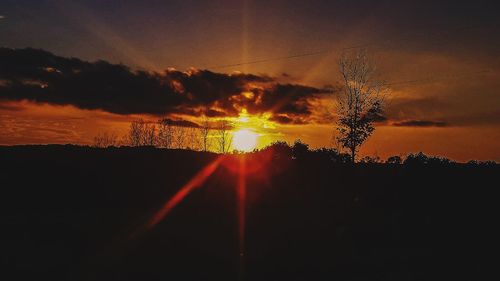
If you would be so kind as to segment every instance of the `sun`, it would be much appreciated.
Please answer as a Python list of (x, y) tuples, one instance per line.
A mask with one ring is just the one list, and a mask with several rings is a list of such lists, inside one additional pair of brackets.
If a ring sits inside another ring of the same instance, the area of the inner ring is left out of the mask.
[(256, 146), (258, 135), (258, 134), (248, 129), (240, 129), (234, 133), (233, 140), (233, 148), (236, 150), (246, 152), (252, 151)]

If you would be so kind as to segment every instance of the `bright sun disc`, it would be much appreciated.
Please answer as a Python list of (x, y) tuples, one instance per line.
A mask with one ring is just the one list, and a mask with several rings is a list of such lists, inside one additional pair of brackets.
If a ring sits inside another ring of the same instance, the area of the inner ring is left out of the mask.
[(258, 135), (254, 132), (247, 129), (242, 129), (235, 132), (233, 138), (233, 146), (235, 150), (237, 150), (247, 152), (252, 151), (256, 146), (257, 139)]

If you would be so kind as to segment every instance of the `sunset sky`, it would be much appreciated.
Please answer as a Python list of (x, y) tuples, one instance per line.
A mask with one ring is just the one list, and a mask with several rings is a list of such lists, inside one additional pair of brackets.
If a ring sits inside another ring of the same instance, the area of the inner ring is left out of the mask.
[(236, 0), (190, 1), (114, 1), (1, 0), (0, 5), (0, 145), (62, 143), (91, 144), (95, 135), (105, 131), (125, 135), (131, 121), (140, 118), (151, 120), (167, 118), (186, 124), (200, 124), (203, 113), (213, 120), (227, 118), (243, 129), (247, 127), (258, 134), (257, 145), (262, 147), (275, 140), (293, 141), (298, 138), (314, 147), (332, 146), (335, 96), (339, 81), (337, 61), (342, 52), (365, 47), (377, 66), (378, 77), (390, 86), (391, 94), (386, 101), (385, 120), (377, 124), (375, 133), (361, 149), (361, 155), (391, 156), (421, 151), (461, 161), (475, 159), (500, 161), (500, 20), (495, 1), (470, 1), (466, 3), (455, 1), (240, 1)]

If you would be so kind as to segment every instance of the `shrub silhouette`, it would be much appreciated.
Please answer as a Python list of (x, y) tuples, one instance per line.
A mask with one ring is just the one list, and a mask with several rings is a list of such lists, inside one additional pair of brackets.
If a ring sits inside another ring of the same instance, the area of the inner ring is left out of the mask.
[(387, 159), (386, 163), (389, 164), (401, 164), (402, 162), (402, 158), (399, 156), (391, 156)]
[(376, 156), (366, 156), (361, 159), (360, 158), (360, 163), (367, 164), (377, 164), (382, 163), (380, 157)]
[(466, 165), (472, 167), (493, 167), (497, 165), (497, 163), (493, 161), (487, 160), (489, 161), (481, 161), (475, 160), (471, 160), (467, 162)]
[(292, 157), (292, 148), (286, 142), (282, 141), (275, 141), (268, 146), (260, 150), (263, 152), (267, 153), (271, 153), (275, 159), (291, 159)]
[(295, 141), (293, 146), (292, 147), (293, 158), (296, 159), (306, 159), (309, 153), (309, 145), (304, 143), (303, 143), (300, 139)]
[(341, 153), (336, 150), (337, 149), (327, 148), (320, 148), (309, 152), (312, 156), (312, 161), (327, 162), (332, 162), (336, 164), (343, 164), (350, 163), (351, 159), (350, 155), (346, 153)]
[(415, 166), (420, 166), (424, 165), (433, 166), (440, 166), (453, 165), (457, 163), (453, 161), (444, 157), (434, 156), (428, 156), (423, 153), (424, 152), (418, 152), (420, 153), (413, 154), (409, 154), (406, 158), (403, 163), (404, 165)]

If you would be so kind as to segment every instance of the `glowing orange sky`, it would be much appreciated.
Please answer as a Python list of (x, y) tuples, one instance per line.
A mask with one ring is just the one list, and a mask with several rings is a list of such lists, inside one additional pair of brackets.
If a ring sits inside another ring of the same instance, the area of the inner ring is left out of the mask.
[[(108, 131), (122, 137), (127, 133), (130, 121), (139, 116), (124, 116), (97, 111), (88, 111), (69, 106), (36, 105), (24, 102), (25, 103), (9, 103), (10, 107), (4, 106), (0, 109), (0, 144), (12, 145), (17, 144), (73, 143), (91, 145), (95, 136), (100, 132)], [(453, 159), (464, 161), (471, 159), (492, 159), (499, 160), (500, 151), (497, 142), (500, 137), (500, 132), (496, 126), (463, 126), (440, 128), (419, 128), (397, 127), (383, 125), (378, 127), (374, 134), (361, 149), (361, 155), (376, 155), (383, 158), (393, 155), (403, 155), (409, 152), (423, 151), (433, 155), (444, 155)], [(261, 148), (276, 140), (284, 140), (290, 143), (299, 138), (313, 147), (336, 147), (332, 142), (333, 125), (282, 125), (276, 124), (271, 128), (264, 129), (258, 125), (252, 124), (259, 134), (257, 147)]]
[[(239, 1), (201, 1), (195, 5), (187, 1), (168, 1), (153, 7), (145, 2), (127, 3), (112, 1), (89, 1), (82, 3), (63, 1), (23, 3), (14, 1), (5, 5), (0, 22), (0, 36), (3, 46), (15, 48), (33, 47), (45, 49), (61, 56), (76, 57), (91, 61), (102, 59), (115, 63), (123, 63), (133, 68), (160, 71), (172, 66), (183, 72), (191, 67), (225, 73), (242, 72), (276, 77), (279, 82), (321, 87), (338, 82), (337, 59), (344, 48), (366, 44), (378, 68), (380, 79), (392, 83), (392, 94), (387, 103), (387, 113), (392, 121), (427, 120), (441, 122), (447, 126), (407, 127), (379, 124), (375, 133), (361, 149), (361, 153), (384, 157), (420, 151), (464, 161), (472, 158), (500, 160), (500, 66), (497, 32), (498, 18), (494, 9), (479, 5), (463, 5), (455, 1), (440, 5), (419, 1), (404, 3), (376, 3), (372, 1), (360, 1), (354, 5), (333, 1)], [(83, 110), (75, 107), (0, 100), (0, 144), (63, 143), (90, 144), (98, 132), (109, 131), (121, 136), (125, 135), (130, 121), (140, 117), (155, 121), (158, 116), (119, 115), (97, 110)], [(315, 121), (304, 125), (286, 125), (269, 122), (266, 129), (255, 123), (251, 126), (260, 135), (256, 146), (261, 147), (275, 140), (293, 141), (298, 138), (314, 147), (331, 146), (333, 127), (326, 118), (333, 110), (333, 97), (316, 101), (312, 116)], [(265, 61), (260, 63), (238, 64), (251, 61)], [(293, 57), (307, 53), (315, 55)], [(415, 83), (398, 83), (417, 80)]]

